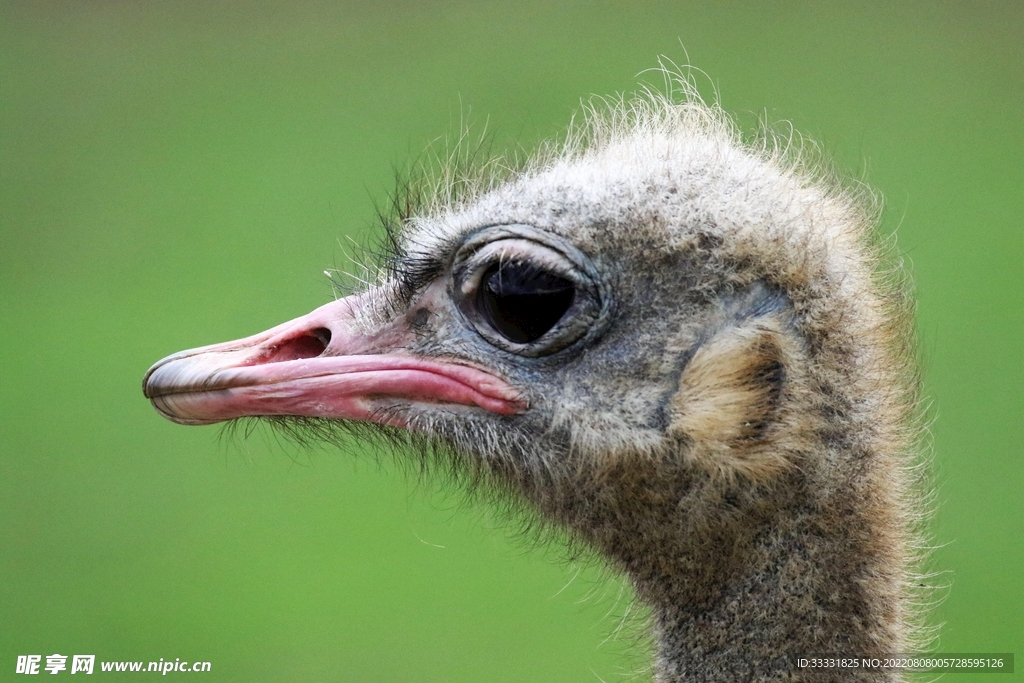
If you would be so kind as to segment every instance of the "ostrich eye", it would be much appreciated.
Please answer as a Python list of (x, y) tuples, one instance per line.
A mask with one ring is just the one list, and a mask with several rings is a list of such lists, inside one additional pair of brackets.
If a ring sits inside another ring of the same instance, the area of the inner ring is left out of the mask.
[(576, 290), (575, 285), (567, 279), (528, 262), (500, 262), (492, 265), (483, 273), (477, 295), (477, 307), (487, 322), (500, 334), (512, 343), (525, 344), (537, 340), (556, 325), (573, 303)]
[(452, 259), (449, 295), (467, 326), (489, 344), (521, 358), (540, 358), (553, 355), (577, 343), (600, 334), (610, 319), (611, 300), (599, 276), (599, 272), (590, 259), (561, 237), (525, 224), (509, 224), (484, 227), (469, 234)]

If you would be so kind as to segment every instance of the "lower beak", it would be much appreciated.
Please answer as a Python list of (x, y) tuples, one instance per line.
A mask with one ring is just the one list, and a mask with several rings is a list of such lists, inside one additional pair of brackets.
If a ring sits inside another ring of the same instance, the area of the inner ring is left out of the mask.
[(402, 408), (422, 404), (474, 407), (502, 415), (518, 414), (526, 407), (516, 391), (506, 382), (483, 370), (443, 359), (416, 356), (404, 350), (402, 342), (412, 338), (408, 331), (392, 325), (387, 332), (370, 335), (360, 332), (354, 321), (360, 307), (367, 304), (368, 295), (360, 295), (335, 301), (301, 317), (248, 338), (179, 352), (152, 365), (143, 381), (143, 392), (161, 415), (181, 424), (207, 424), (247, 416), (300, 416), (373, 421), (403, 427)]

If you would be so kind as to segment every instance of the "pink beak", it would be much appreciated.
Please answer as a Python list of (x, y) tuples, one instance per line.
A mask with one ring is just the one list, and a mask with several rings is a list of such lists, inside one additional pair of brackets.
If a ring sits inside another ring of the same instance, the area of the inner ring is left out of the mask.
[(247, 416), (301, 416), (374, 421), (403, 427), (404, 422), (392, 408), (420, 404), (475, 407), (503, 415), (513, 415), (526, 408), (518, 393), (506, 382), (483, 370), (441, 359), (419, 357), (403, 351), (404, 342), (412, 340), (411, 332), (393, 325), (372, 336), (359, 331), (354, 322), (359, 306), (366, 303), (367, 295), (359, 295), (331, 302), (304, 316), (248, 338), (179, 352), (152, 365), (143, 381), (143, 391), (160, 414), (177, 423), (194, 425), (212, 423)]

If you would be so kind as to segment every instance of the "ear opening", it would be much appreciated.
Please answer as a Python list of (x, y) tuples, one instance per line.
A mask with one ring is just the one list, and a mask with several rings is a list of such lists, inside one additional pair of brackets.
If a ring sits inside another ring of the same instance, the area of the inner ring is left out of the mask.
[(720, 332), (699, 347), (681, 375), (678, 389), (670, 402), (669, 435), (690, 442), (686, 456), (700, 467), (731, 477), (738, 475), (756, 479), (769, 477), (787, 464), (787, 458), (771, 445), (787, 385), (791, 354), (786, 352), (786, 339), (777, 320), (760, 318)]

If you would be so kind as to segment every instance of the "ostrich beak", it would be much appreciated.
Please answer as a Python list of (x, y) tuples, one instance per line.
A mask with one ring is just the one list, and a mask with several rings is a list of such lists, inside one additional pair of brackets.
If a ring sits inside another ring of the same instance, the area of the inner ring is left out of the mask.
[(143, 379), (143, 392), (160, 414), (174, 422), (192, 425), (207, 424), (247, 416), (302, 416), (373, 421), (404, 427), (404, 421), (388, 408), (418, 404), (469, 406), (508, 416), (520, 412), (526, 407), (516, 391), (503, 380), (483, 370), (446, 360), (416, 356), (402, 349), (414, 337), (402, 318), (372, 336), (360, 331), (354, 320), (370, 295), (363, 294), (331, 302), (301, 317), (248, 338), (179, 352), (153, 364)]

